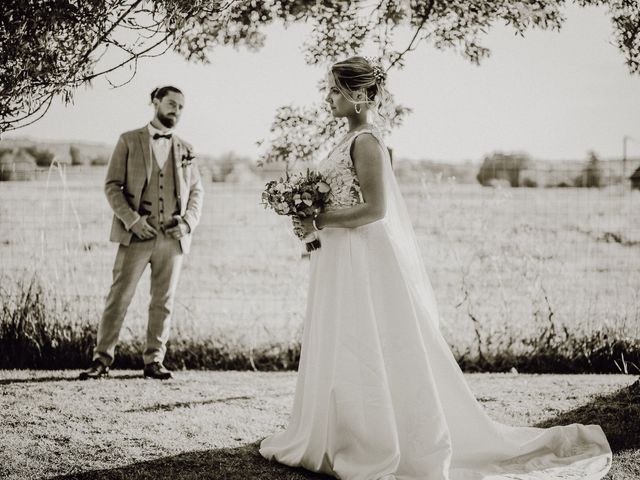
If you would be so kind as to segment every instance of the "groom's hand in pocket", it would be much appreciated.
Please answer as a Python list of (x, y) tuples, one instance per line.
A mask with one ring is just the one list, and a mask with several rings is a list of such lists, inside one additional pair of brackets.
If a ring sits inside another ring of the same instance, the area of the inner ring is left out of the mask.
[(153, 238), (157, 235), (157, 231), (147, 222), (147, 216), (143, 216), (131, 227), (131, 231), (139, 238), (143, 240), (147, 240)]
[(166, 234), (175, 239), (179, 239), (182, 238), (190, 233), (190, 227), (181, 216), (175, 215), (173, 218), (177, 223), (172, 227), (166, 230)]

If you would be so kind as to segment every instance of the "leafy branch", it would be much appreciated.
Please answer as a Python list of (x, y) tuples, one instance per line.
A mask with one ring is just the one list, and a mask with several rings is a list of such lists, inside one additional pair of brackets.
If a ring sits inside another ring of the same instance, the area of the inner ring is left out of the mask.
[[(295, 23), (310, 25), (310, 33), (304, 44), (305, 60), (311, 64), (327, 65), (337, 59), (358, 53), (372, 45), (389, 69), (401, 68), (409, 54), (421, 44), (428, 44), (437, 49), (454, 49), (473, 63), (478, 63), (491, 52), (483, 43), (486, 32), (496, 24), (505, 24), (522, 36), (530, 28), (558, 30), (565, 20), (561, 10), (568, 0), (497, 0), (489, 2), (481, 0), (383, 0), (365, 1), (325, 0), (321, 2), (301, 0), (94, 0), (83, 2), (68, 0), (4, 0), (0, 24), (0, 118), (0, 133), (30, 124), (45, 114), (53, 99), (58, 97), (65, 103), (72, 102), (75, 89), (103, 77), (114, 86), (125, 84), (133, 78), (140, 58), (159, 56), (172, 49), (189, 61), (207, 63), (212, 50), (221, 45), (257, 50), (264, 45), (265, 27), (277, 23), (285, 27)], [(574, 4), (583, 7), (598, 6), (607, 8), (612, 21), (615, 40), (631, 73), (640, 73), (640, 8), (638, 0), (572, 0)], [(133, 65), (129, 80), (115, 84), (108, 76)], [(394, 35), (408, 27), (413, 33), (407, 45), (398, 46)], [(273, 150), (264, 157), (270, 160), (283, 159), (292, 152)], [(398, 120), (406, 110), (398, 106)]]

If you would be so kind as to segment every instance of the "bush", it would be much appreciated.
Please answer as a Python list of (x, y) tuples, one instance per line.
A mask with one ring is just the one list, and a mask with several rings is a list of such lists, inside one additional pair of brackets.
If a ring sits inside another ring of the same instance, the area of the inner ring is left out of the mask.
[(14, 180), (23, 181), (34, 180), (37, 166), (34, 158), (23, 149), (19, 149), (14, 152), (6, 151), (0, 157), (0, 181), (10, 181)]
[(462, 370), (469, 372), (506, 372), (513, 368), (522, 373), (623, 373), (636, 374), (640, 373), (640, 339), (631, 337), (622, 332), (606, 328), (585, 334), (578, 334), (570, 331), (564, 327), (552, 323), (538, 334), (529, 338), (519, 339), (508, 338), (494, 339), (494, 345), (490, 349), (480, 350), (477, 355), (468, 356), (468, 353), (455, 356)]
[(83, 323), (75, 316), (71, 305), (58, 299), (53, 292), (44, 287), (35, 275), (28, 281), (22, 281), (17, 284), (17, 289), (13, 293), (0, 289), (0, 368), (77, 368), (88, 363), (96, 335), (94, 326)]
[(581, 173), (575, 180), (575, 186), (589, 188), (600, 188), (602, 185), (602, 179), (603, 175), (599, 159), (593, 151), (589, 153), (589, 159)]
[(104, 166), (108, 165), (109, 159), (104, 155), (99, 155), (91, 159), (90, 164), (93, 166)]
[[(203, 159), (205, 164), (211, 173), (211, 178), (213, 182), (223, 182), (227, 181), (229, 177), (235, 170), (237, 174), (245, 176), (250, 172), (255, 173), (255, 165), (250, 158), (237, 155), (235, 152), (228, 152), (216, 157), (210, 157)], [(250, 177), (255, 179), (255, 176)]]
[(37, 166), (42, 167), (49, 167), (52, 163), (55, 158), (55, 153), (49, 150), (45, 149), (40, 149), (35, 146), (25, 147), (24, 150), (28, 153), (35, 159)]
[(498, 152), (486, 157), (476, 177), (479, 183), (484, 186), (490, 186), (494, 180), (502, 181), (506, 181), (513, 187), (520, 187), (520, 173), (523, 169), (528, 168), (530, 161), (529, 157), (523, 154), (504, 154)]
[(210, 163), (210, 166), (212, 174), (212, 181), (217, 182), (224, 182), (229, 174), (233, 171), (236, 163), (241, 160), (232, 152), (213, 158)]
[(88, 165), (91, 163), (88, 157), (79, 147), (75, 145), (71, 145), (69, 151), (71, 159), (71, 163), (73, 166)]

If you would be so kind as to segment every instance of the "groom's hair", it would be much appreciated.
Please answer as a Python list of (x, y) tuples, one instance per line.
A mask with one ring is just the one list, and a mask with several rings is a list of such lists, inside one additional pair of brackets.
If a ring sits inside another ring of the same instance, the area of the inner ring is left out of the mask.
[(160, 100), (169, 93), (172, 92), (178, 93), (184, 95), (182, 91), (176, 87), (168, 85), (170, 86), (156, 87), (151, 93), (151, 102), (156, 98)]

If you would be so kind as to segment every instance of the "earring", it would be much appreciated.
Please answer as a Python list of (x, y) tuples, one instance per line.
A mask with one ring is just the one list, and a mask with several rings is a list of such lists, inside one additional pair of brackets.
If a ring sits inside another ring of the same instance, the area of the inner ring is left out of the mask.
[(360, 114), (361, 112), (361, 105), (359, 104), (355, 104), (354, 109), (357, 114)]

